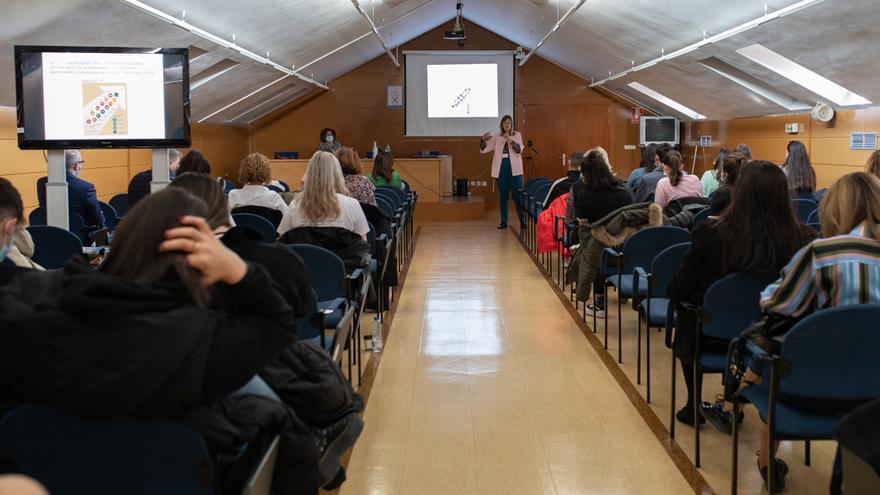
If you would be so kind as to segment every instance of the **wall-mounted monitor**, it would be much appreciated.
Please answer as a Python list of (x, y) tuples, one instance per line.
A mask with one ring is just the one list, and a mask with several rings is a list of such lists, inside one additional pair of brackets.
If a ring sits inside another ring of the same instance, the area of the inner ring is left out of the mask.
[(653, 144), (661, 144), (665, 143), (673, 145), (679, 144), (680, 132), (679, 119), (672, 117), (648, 117), (644, 116), (640, 118), (640, 144), (643, 146)]
[(15, 59), (18, 145), (22, 149), (111, 148), (156, 148), (189, 147), (191, 143), (189, 111), (189, 75), (188, 48), (132, 48), (15, 46)]

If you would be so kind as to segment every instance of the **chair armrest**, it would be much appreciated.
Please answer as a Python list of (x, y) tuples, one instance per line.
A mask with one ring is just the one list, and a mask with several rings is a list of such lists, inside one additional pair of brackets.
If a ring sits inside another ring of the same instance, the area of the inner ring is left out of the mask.
[(330, 351), (331, 358), (336, 362), (341, 362), (341, 357), (351, 332), (351, 323), (355, 313), (355, 309), (353, 306), (349, 306), (343, 315), (335, 330), (334, 340), (333, 340)]

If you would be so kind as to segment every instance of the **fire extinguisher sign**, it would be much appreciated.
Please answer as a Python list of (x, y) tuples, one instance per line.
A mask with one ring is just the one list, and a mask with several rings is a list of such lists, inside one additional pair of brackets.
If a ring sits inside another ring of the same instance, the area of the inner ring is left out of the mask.
[(640, 118), (642, 114), (642, 108), (640, 107), (631, 107), (631, 123), (634, 124), (638, 124), (640, 120)]

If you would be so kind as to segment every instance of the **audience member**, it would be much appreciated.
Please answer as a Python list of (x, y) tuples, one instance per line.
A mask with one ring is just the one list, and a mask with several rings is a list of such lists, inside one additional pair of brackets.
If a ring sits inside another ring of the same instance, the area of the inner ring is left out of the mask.
[(733, 151), (736, 153), (742, 154), (749, 161), (753, 160), (752, 151), (749, 145), (742, 143), (738, 143)]
[(872, 153), (868, 160), (866, 164), (865, 171), (866, 172), (880, 178), (880, 149)]
[(749, 163), (745, 156), (735, 152), (727, 154), (721, 166), (721, 185), (709, 196), (710, 200), (710, 214), (714, 216), (722, 213), (730, 203), (733, 191), (738, 177), (741, 173), (743, 168)]
[(320, 142), (315, 151), (324, 151), (334, 153), (341, 148), (341, 143), (336, 138), (336, 131), (330, 128), (323, 128), (320, 133)]
[(626, 182), (626, 185), (629, 189), (634, 190), (638, 181), (643, 175), (652, 171), (656, 168), (656, 163), (655, 159), (657, 146), (656, 144), (649, 144), (643, 148), (641, 159), (640, 166), (631, 172)]
[(340, 227), (354, 232), (366, 240), (366, 236), (369, 231), (369, 225), (358, 201), (350, 197), (345, 186), (339, 162), (332, 153), (318, 151), (311, 157), (305, 174), (303, 191), (294, 198), (278, 229), (280, 235), (299, 227)]
[(672, 201), (676, 199), (690, 197), (699, 197), (703, 195), (702, 186), (699, 179), (692, 175), (686, 173), (683, 168), (682, 158), (680, 153), (676, 151), (671, 151), (665, 154), (661, 162), (666, 177), (661, 178), (658, 182), (655, 191), (655, 195), (654, 202), (658, 203), (661, 207), (665, 207)]
[(788, 179), (789, 187), (793, 197), (804, 199), (814, 199), (814, 194), (816, 186), (816, 175), (811, 163), (805, 147), (800, 141), (790, 141), (787, 146), (786, 153), (786, 159), (782, 167)]
[[(24, 221), (22, 200), (18, 191), (6, 178), (0, 178), (0, 286), (6, 285), (14, 276), (31, 268), (27, 266), (21, 266), (13, 260), (13, 254), (16, 250), (16, 239), (21, 231), (27, 236), (27, 231), (23, 229)], [(31, 241), (31, 251), (33, 246)]]
[(569, 169), (565, 177), (560, 178), (553, 182), (545, 199), (543, 205), (545, 209), (557, 198), (565, 194), (569, 193), (573, 184), (579, 181), (580, 177), (580, 168), (584, 154), (583, 152), (574, 152), (569, 160)]
[(288, 210), (288, 206), (277, 192), (271, 190), (266, 186), (272, 179), (272, 168), (269, 159), (260, 153), (251, 153), (244, 158), (240, 166), (239, 181), (243, 184), (242, 188), (230, 191), (228, 199), (229, 208), (233, 209), (244, 206), (254, 206), (277, 210), (283, 214)]
[(387, 152), (379, 152), (379, 154), (375, 157), (373, 171), (368, 177), (371, 182), (376, 186), (389, 185), (399, 188), (403, 188), (401, 177), (397, 171), (393, 170), (394, 164), (393, 156)]
[(211, 175), (211, 165), (204, 155), (201, 150), (193, 148), (180, 159), (177, 174), (190, 173), (200, 173), (208, 175)]
[[(129, 208), (134, 206), (151, 192), (151, 184), (153, 180), (152, 167), (133, 176), (128, 186), (127, 194), (128, 198)], [(181, 154), (177, 149), (168, 149), (169, 163), (169, 174), (170, 180), (174, 180), (176, 174), (180, 164)]]
[[(66, 179), (68, 186), (68, 197), (69, 211), (81, 215), (88, 230), (92, 231), (105, 227), (105, 218), (97, 198), (95, 186), (79, 177), (82, 171), (85, 161), (78, 150), (65, 150)], [(47, 178), (43, 177), (37, 181), (38, 199), (40, 206), (46, 206), (46, 188)]]
[(704, 195), (708, 197), (721, 185), (722, 165), (724, 160), (730, 151), (723, 147), (719, 149), (713, 162), (713, 169), (705, 171), (700, 180), (702, 185)]
[[(746, 166), (738, 179), (731, 204), (717, 222), (710, 221), (697, 224), (692, 233), (692, 243), (668, 288), (669, 297), (675, 302), (685, 302), (701, 306), (705, 292), (711, 284), (725, 275), (734, 272), (759, 273), (776, 273), (791, 257), (794, 253), (813, 238), (814, 234), (810, 228), (799, 223), (795, 217), (788, 194), (786, 179), (779, 167), (769, 162), (759, 161)], [(680, 360), (687, 388), (687, 403), (675, 416), (682, 423), (693, 425), (693, 373), (695, 320), (694, 315), (686, 311), (679, 311), (673, 348), (675, 356)], [(727, 343), (704, 338), (702, 347), (727, 349)]]
[(661, 160), (672, 148), (667, 144), (660, 144), (656, 149), (654, 157), (655, 167), (652, 171), (646, 173), (636, 180), (634, 199), (636, 203), (641, 203), (651, 201), (654, 199), (656, 187), (659, 181), (665, 177), (664, 169), (661, 165)]
[(350, 195), (361, 203), (377, 206), (375, 195), (375, 187), (371, 181), (362, 173), (362, 164), (357, 152), (354, 148), (347, 147), (343, 147), (334, 153), (340, 164), (344, 178), (345, 185)]

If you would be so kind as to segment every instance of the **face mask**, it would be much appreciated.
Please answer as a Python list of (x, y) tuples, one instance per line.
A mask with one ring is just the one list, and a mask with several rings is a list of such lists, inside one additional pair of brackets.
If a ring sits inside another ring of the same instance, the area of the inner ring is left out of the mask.
[(333, 143), (334, 139), (334, 137), (332, 134), (326, 136), (325, 139), (327, 143)]
[(5, 261), (6, 257), (11, 250), (12, 246), (11, 244), (7, 244), (2, 247), (0, 247), (0, 262)]

